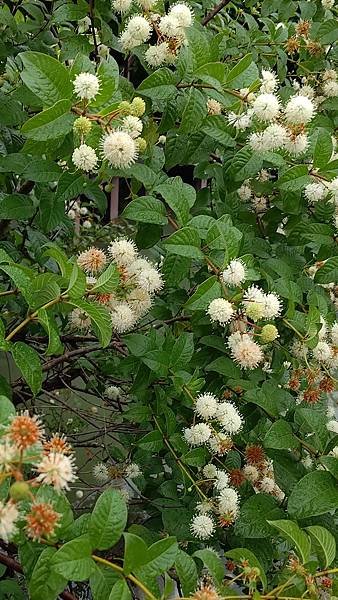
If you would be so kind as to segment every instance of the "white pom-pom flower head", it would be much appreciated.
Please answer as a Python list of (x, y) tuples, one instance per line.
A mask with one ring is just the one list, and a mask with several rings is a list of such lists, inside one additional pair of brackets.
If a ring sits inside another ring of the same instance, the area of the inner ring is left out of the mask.
[(285, 117), (286, 122), (290, 124), (305, 124), (309, 122), (313, 117), (315, 113), (315, 107), (311, 99), (306, 96), (301, 95), (297, 95), (292, 97), (287, 104), (284, 111)]
[(187, 4), (183, 3), (178, 3), (173, 5), (170, 9), (169, 14), (175, 17), (181, 27), (185, 28), (189, 27), (192, 23), (193, 19), (193, 12), (191, 8)]
[(77, 75), (74, 80), (74, 92), (80, 99), (89, 101), (94, 99), (98, 93), (100, 88), (100, 81), (98, 77), (90, 73), (85, 72)]
[(123, 267), (127, 267), (136, 261), (138, 253), (137, 247), (133, 240), (126, 238), (121, 238), (111, 241), (108, 247), (108, 252), (117, 265)]
[(213, 519), (209, 516), (205, 514), (201, 515), (196, 515), (193, 519), (190, 526), (191, 531), (194, 536), (195, 537), (202, 540), (210, 538), (213, 534), (215, 530), (215, 525)]
[(195, 402), (195, 412), (202, 418), (207, 420), (214, 418), (217, 412), (217, 408), (218, 402), (217, 398), (211, 393), (205, 393), (197, 396)]
[(255, 100), (252, 105), (252, 109), (257, 119), (261, 121), (268, 122), (273, 120), (279, 115), (280, 107), (280, 103), (278, 97), (275, 95), (270, 93), (268, 94), (264, 93), (259, 95)]
[(121, 127), (123, 131), (127, 132), (130, 136), (134, 139), (138, 138), (141, 134), (142, 133), (143, 125), (142, 121), (137, 117), (135, 116), (129, 115), (123, 118)]
[(207, 312), (211, 320), (211, 321), (221, 323), (219, 324), (223, 325), (227, 324), (233, 317), (235, 313), (233, 306), (230, 302), (222, 298), (217, 298), (212, 300), (208, 307)]
[(72, 160), (74, 164), (78, 169), (88, 172), (95, 170), (96, 166), (97, 166), (98, 158), (94, 149), (89, 146), (85, 144), (81, 144), (79, 147), (75, 148), (72, 156)]
[(118, 129), (110, 133), (106, 134), (103, 138), (101, 143), (102, 147), (102, 152), (103, 158), (107, 160), (114, 168), (128, 168), (138, 159), (138, 147), (133, 138), (125, 131)]
[(222, 274), (222, 278), (225, 283), (231, 286), (238, 286), (245, 281), (246, 275), (246, 268), (243, 262), (239, 259), (233, 259), (229, 264)]

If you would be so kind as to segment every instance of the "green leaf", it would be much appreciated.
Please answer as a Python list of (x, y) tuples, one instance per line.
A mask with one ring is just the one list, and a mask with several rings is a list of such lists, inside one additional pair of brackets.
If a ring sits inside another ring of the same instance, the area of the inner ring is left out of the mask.
[(210, 573), (218, 585), (220, 585), (224, 579), (225, 569), (223, 561), (220, 558), (213, 550), (208, 549), (205, 549), (194, 552), (193, 556), (199, 558)]
[(180, 583), (184, 596), (189, 596), (194, 593), (197, 588), (198, 580), (198, 575), (197, 568), (195, 562), (192, 557), (187, 554), (187, 553), (180, 549), (178, 553), (177, 558), (175, 564), (175, 569), (178, 575)]
[(68, 258), (66, 254), (59, 248), (56, 245), (51, 247), (44, 251), (43, 256), (49, 257), (53, 259), (58, 265), (60, 269), (62, 276), (65, 277), (70, 276), (72, 269), (72, 265), (68, 262)]
[(90, 102), (90, 105), (94, 107), (101, 107), (109, 101), (110, 101), (118, 87), (119, 81), (119, 67), (117, 63), (113, 57), (109, 55), (108, 60), (102, 60), (98, 69), (97, 74), (100, 80), (100, 91), (94, 100)]
[(16, 411), (14, 406), (10, 400), (5, 396), (4, 395), (0, 395), (0, 422), (1, 424), (5, 424), (10, 417), (14, 415)]
[(215, 115), (213, 116), (208, 116), (203, 127), (203, 132), (214, 139), (222, 145), (229, 147), (234, 147), (236, 143), (234, 139), (231, 135), (231, 127), (228, 125), (223, 116), (219, 115)]
[(176, 370), (181, 367), (186, 367), (189, 363), (193, 355), (194, 351), (193, 333), (184, 332), (177, 338), (171, 351), (170, 356), (170, 368)]
[(16, 342), (11, 346), (10, 351), (17, 366), (20, 370), (25, 380), (35, 396), (40, 390), (42, 385), (42, 369), (40, 359), (38, 354), (34, 349), (23, 342)]
[(243, 86), (247, 87), (259, 78), (259, 74), (258, 69), (252, 59), (252, 54), (247, 54), (230, 70), (226, 76), (225, 86), (230, 87), (234, 89), (242, 88)]
[(206, 100), (204, 94), (192, 86), (187, 93), (186, 91), (187, 101), (182, 115), (181, 124), (178, 130), (183, 133), (191, 133), (200, 129), (207, 114), (207, 109)]
[(58, 6), (53, 13), (53, 21), (56, 23), (64, 23), (68, 21), (78, 21), (86, 16), (88, 12), (88, 3), (82, 0), (77, 0), (77, 3), (67, 2)]
[(36, 115), (24, 123), (21, 129), (26, 136), (28, 138), (39, 141), (44, 141), (64, 136), (72, 130), (73, 124), (76, 116), (70, 113), (71, 104), (71, 100), (60, 100), (53, 106)]
[(196, 200), (196, 192), (194, 188), (188, 184), (182, 181), (181, 177), (175, 177), (173, 178), (169, 178), (163, 183), (155, 187), (155, 191), (161, 195), (169, 206), (174, 212), (177, 218), (179, 224), (185, 225), (190, 217), (190, 211)]
[(72, 266), (72, 270), (70, 274), (69, 282), (67, 290), (68, 295), (72, 298), (77, 298), (83, 296), (85, 292), (86, 288), (86, 277), (84, 273), (80, 268), (76, 262)]
[(279, 188), (283, 190), (290, 191), (295, 191), (305, 188), (303, 187), (312, 181), (308, 173), (308, 167), (305, 165), (297, 165), (290, 168), (279, 178), (277, 183)]
[(16, 265), (9, 265), (1, 264), (0, 269), (6, 273), (13, 281), (16, 288), (18, 288), (27, 302), (29, 303), (31, 298), (31, 279), (27, 272), (26, 268)]
[(66, 588), (69, 579), (63, 575), (51, 571), (51, 561), (56, 553), (56, 549), (47, 547), (41, 553), (35, 565), (29, 584), (29, 595), (32, 600), (53, 600)]
[(270, 428), (267, 432), (264, 438), (264, 443), (265, 447), (269, 448), (284, 449), (293, 449), (299, 445), (298, 441), (296, 439), (293, 434), (291, 426), (287, 421), (280, 419), (272, 424)]
[(95, 564), (91, 556), (92, 548), (88, 537), (85, 535), (74, 539), (60, 547), (50, 561), (51, 574), (55, 573), (64, 576), (67, 580), (82, 581), (88, 579), (95, 569)]
[(92, 513), (89, 526), (89, 533), (92, 546), (100, 550), (108, 549), (114, 545), (119, 540), (126, 525), (127, 519), (127, 509), (126, 504), (120, 493), (115, 490), (106, 490), (97, 500)]
[(160, 68), (143, 80), (137, 90), (140, 95), (147, 96), (154, 100), (164, 100), (170, 97), (174, 98), (177, 92), (175, 85), (176, 78), (174, 73), (169, 68)]
[(166, 225), (168, 221), (165, 208), (162, 202), (151, 196), (143, 196), (145, 197), (140, 197), (134, 200), (127, 205), (122, 214), (122, 217), (135, 221), (162, 225)]
[(95, 564), (95, 568), (90, 578), (89, 583), (91, 592), (94, 600), (100, 600), (108, 598), (111, 590), (113, 586), (120, 578), (120, 576), (110, 568)]
[(306, 527), (306, 530), (309, 534), (314, 544), (315, 550), (319, 557), (322, 561), (323, 566), (326, 568), (333, 562), (336, 556), (336, 542), (334, 537), (326, 528), (316, 525)]
[(39, 321), (45, 330), (48, 336), (48, 346), (46, 351), (46, 355), (62, 354), (63, 350), (63, 346), (60, 339), (57, 325), (52, 315), (44, 308), (39, 308), (37, 317)]
[(316, 38), (320, 40), (321, 44), (326, 45), (334, 43), (338, 40), (338, 28), (337, 24), (336, 19), (330, 19), (328, 20), (324, 20), (320, 25), (317, 31)]
[(315, 275), (314, 282), (322, 284), (333, 283), (338, 280), (338, 256), (335, 256), (326, 260), (323, 266), (320, 266)]
[(338, 463), (337, 459), (333, 456), (324, 456), (320, 457), (320, 463), (324, 466), (327, 471), (329, 471), (338, 481)]
[(75, 173), (64, 172), (60, 178), (58, 183), (57, 192), (57, 197), (60, 202), (62, 201), (65, 202), (73, 199), (83, 193), (86, 193), (87, 181), (85, 177), (81, 174)]
[(229, 378), (238, 379), (241, 377), (241, 371), (230, 358), (226, 357), (219, 357), (206, 366), (206, 371), (214, 371)]
[(39, 195), (39, 204), (40, 222), (42, 230), (47, 233), (54, 229), (62, 223), (65, 219), (65, 207), (64, 202), (49, 190), (42, 190)]
[(277, 520), (275, 521), (268, 521), (269, 524), (274, 527), (281, 532), (282, 537), (284, 537), (292, 543), (296, 550), (296, 552), (302, 561), (303, 564), (308, 562), (310, 556), (310, 552), (311, 544), (309, 538), (303, 530), (299, 527), (297, 523), (287, 520)]
[(185, 305), (187, 309), (192, 310), (205, 310), (209, 305), (211, 301), (222, 296), (222, 288), (220, 282), (216, 276), (212, 276), (199, 285), (196, 290), (186, 303)]
[(122, 580), (115, 583), (112, 589), (108, 600), (131, 600), (132, 596), (127, 584), (125, 580)]
[(200, 248), (200, 237), (196, 229), (189, 227), (183, 227), (183, 228), (175, 232), (166, 240), (165, 245), (168, 252), (182, 256), (192, 258), (199, 259), (203, 258), (203, 254)]
[(119, 284), (120, 276), (117, 267), (114, 263), (110, 263), (106, 270), (99, 276), (95, 284), (91, 289), (94, 292), (106, 293), (110, 293), (114, 291)]
[(324, 170), (332, 155), (332, 149), (333, 151), (331, 135), (327, 129), (319, 128), (317, 136), (313, 156), (314, 160), (313, 164), (314, 168)]
[(225, 552), (225, 556), (229, 557), (238, 563), (244, 560), (248, 562), (250, 567), (254, 567), (258, 568), (260, 572), (259, 576), (262, 582), (263, 590), (267, 587), (267, 578), (261, 563), (257, 558), (253, 552), (246, 548), (235, 548)]
[(274, 520), (283, 517), (283, 512), (278, 505), (276, 500), (272, 497), (260, 493), (250, 497), (241, 507), (240, 515), (235, 525), (235, 534), (245, 538), (263, 538), (270, 537), (272, 533), (272, 528), (269, 524), (269, 519)]
[(125, 532), (123, 535), (125, 540), (124, 561), (124, 568), (123, 568), (125, 575), (127, 575), (136, 569), (140, 567), (146, 563), (148, 559), (147, 552), (148, 548), (143, 539), (133, 533)]
[(54, 182), (58, 180), (62, 172), (60, 166), (55, 162), (34, 156), (34, 161), (31, 156), (23, 154), (10, 154), (6, 156), (0, 157), (0, 172), (13, 172), (25, 179), (40, 183), (49, 182)]
[(299, 519), (324, 514), (329, 511), (337, 508), (338, 502), (338, 488), (335, 480), (330, 473), (323, 471), (314, 471), (304, 476), (294, 487), (289, 497), (287, 509), (290, 516)]
[(169, 537), (158, 541), (151, 545), (148, 549), (148, 560), (146, 564), (134, 572), (137, 578), (143, 582), (153, 590), (157, 590), (157, 577), (172, 567), (176, 559), (178, 551), (178, 545), (176, 539), (173, 537)]
[(100, 342), (102, 347), (106, 347), (110, 343), (112, 335), (112, 326), (110, 314), (104, 306), (98, 303), (90, 302), (77, 298), (73, 298), (67, 302), (73, 306), (82, 310), (90, 317), (92, 327)]
[(26, 220), (32, 217), (34, 213), (34, 207), (32, 201), (29, 197), (22, 194), (15, 194), (5, 195), (0, 198), (0, 219), (13, 219), (21, 221)]
[(64, 65), (54, 58), (48, 55), (38, 52), (26, 51), (18, 55), (22, 61), (24, 69), (21, 73), (21, 78), (25, 84), (41, 101), (44, 105), (51, 106), (60, 100), (72, 97), (73, 90), (68, 71)]

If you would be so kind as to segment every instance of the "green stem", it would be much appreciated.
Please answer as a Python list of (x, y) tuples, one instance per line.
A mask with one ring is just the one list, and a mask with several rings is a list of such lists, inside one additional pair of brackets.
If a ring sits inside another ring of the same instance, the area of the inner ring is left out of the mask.
[(60, 296), (58, 297), (53, 299), (42, 306), (40, 308), (29, 315), (16, 327), (9, 333), (5, 339), (7, 341), (9, 341), (20, 331), (28, 324), (38, 316), (38, 312), (42, 309), (46, 309), (56, 304), (61, 301), (64, 297)]
[(105, 559), (95, 555), (92, 555), (93, 560), (99, 563), (112, 569), (118, 573), (126, 579), (128, 579), (143, 591), (147, 598), (151, 600), (157, 600), (150, 590), (139, 580), (135, 576), (131, 574), (125, 575), (122, 567)]
[(17, 289), (12, 289), (14, 290), (11, 290), (0, 292), (0, 297), (8, 296), (11, 295), (15, 295), (17, 293)]

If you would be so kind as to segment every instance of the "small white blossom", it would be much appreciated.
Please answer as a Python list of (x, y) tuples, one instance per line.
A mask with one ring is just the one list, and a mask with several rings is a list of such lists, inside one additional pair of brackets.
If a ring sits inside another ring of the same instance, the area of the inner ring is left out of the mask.
[(211, 393), (204, 393), (196, 397), (195, 406), (195, 411), (201, 418), (206, 419), (214, 418), (216, 414), (218, 402), (216, 396)]
[(152, 28), (151, 23), (146, 18), (141, 15), (136, 15), (131, 18), (127, 24), (126, 32), (133, 38), (136, 43), (135, 45), (139, 45), (147, 41), (150, 36)]
[(232, 441), (229, 435), (219, 432), (211, 436), (208, 442), (211, 452), (218, 455), (222, 456), (230, 450), (232, 446)]
[(302, 154), (307, 148), (309, 144), (309, 143), (307, 135), (308, 134), (302, 133), (294, 137), (290, 136), (288, 140), (286, 141), (284, 146), (287, 151), (291, 154), (295, 155)]
[(233, 317), (235, 313), (234, 309), (232, 304), (226, 300), (222, 298), (219, 298), (212, 300), (208, 307), (207, 312), (212, 322), (217, 322), (224, 325), (230, 321)]
[(280, 103), (278, 97), (271, 93), (263, 93), (258, 96), (254, 102), (252, 106), (253, 111), (258, 120), (263, 121), (272, 121), (278, 116), (280, 108)]
[(272, 478), (268, 477), (263, 477), (261, 481), (260, 482), (260, 487), (261, 491), (266, 493), (269, 494), (274, 491), (275, 486), (275, 482)]
[(125, 469), (125, 476), (131, 479), (134, 479), (141, 476), (142, 474), (142, 472), (139, 466), (135, 463), (130, 463), (132, 464), (127, 465)]
[(203, 423), (199, 423), (191, 427), (184, 430), (184, 436), (187, 443), (191, 445), (196, 446), (203, 444), (208, 441), (212, 433), (210, 428), (207, 424)]
[(208, 479), (213, 479), (216, 477), (218, 470), (216, 466), (210, 463), (206, 465), (205, 465), (203, 469), (203, 475)]
[(287, 123), (294, 124), (305, 124), (309, 122), (313, 117), (315, 112), (315, 108), (313, 102), (308, 97), (300, 95), (292, 97), (287, 104), (285, 108), (285, 118)]
[(138, 149), (134, 140), (127, 132), (119, 130), (115, 130), (104, 137), (102, 141), (102, 148), (103, 156), (113, 167), (120, 168), (128, 168), (135, 162), (138, 156)]
[(119, 333), (123, 333), (127, 331), (132, 328), (135, 324), (137, 319), (136, 316), (130, 307), (126, 302), (122, 302), (114, 307), (111, 312), (111, 320), (113, 327), (113, 329)]
[(214, 486), (216, 490), (220, 492), (229, 487), (229, 477), (227, 473), (223, 470), (218, 469), (216, 475)]
[(278, 86), (278, 79), (276, 75), (276, 74), (269, 70), (262, 69), (262, 75), (261, 80), (260, 93), (265, 93), (269, 94), (275, 92)]
[(16, 532), (16, 526), (15, 524), (19, 517), (19, 512), (16, 506), (16, 504), (10, 501), (5, 504), (4, 502), (0, 500), (0, 538), (6, 543), (8, 543)]
[(100, 81), (98, 77), (90, 73), (85, 72), (77, 75), (74, 80), (74, 91), (77, 96), (81, 99), (91, 100), (95, 98), (99, 91), (100, 85)]
[(256, 342), (254, 342), (248, 334), (240, 334), (241, 338), (235, 346), (231, 348), (231, 352), (233, 360), (243, 369), (252, 369), (257, 368), (260, 363), (264, 361), (264, 357), (263, 353), (261, 349)]
[(329, 9), (333, 8), (335, 4), (335, 0), (321, 0), (322, 5), (324, 9)]
[(228, 113), (227, 117), (229, 124), (236, 128), (237, 130), (242, 131), (246, 129), (251, 126), (252, 122), (253, 111), (250, 109), (245, 113), (237, 114), (233, 112), (232, 111)]
[(208, 538), (212, 536), (215, 530), (215, 526), (214, 522), (210, 516), (206, 515), (196, 515), (191, 522), (190, 527), (192, 534), (196, 537), (203, 540)]
[(178, 22), (181, 27), (185, 28), (189, 27), (192, 23), (193, 19), (193, 13), (191, 9), (187, 4), (183, 3), (178, 3), (173, 5), (170, 9), (169, 14), (170, 15), (176, 18)]
[(338, 434), (338, 421), (336, 420), (330, 420), (329, 422), (328, 420), (326, 427), (327, 425), (327, 430), (336, 434)]
[(116, 12), (122, 13), (129, 12), (127, 11), (131, 8), (132, 2), (132, 0), (113, 0), (112, 5), (113, 10), (117, 11)]
[(219, 510), (221, 514), (227, 514), (229, 513), (234, 515), (234, 517), (237, 516), (239, 507), (239, 496), (237, 492), (232, 488), (227, 488), (223, 490), (218, 498), (219, 504)]
[(125, 131), (134, 139), (138, 138), (141, 134), (142, 133), (143, 125), (142, 121), (138, 117), (130, 115), (127, 116), (122, 119), (122, 129)]
[(151, 267), (140, 272), (137, 276), (137, 281), (139, 286), (146, 291), (151, 294), (162, 289), (164, 284), (162, 276), (160, 272), (156, 269)]
[(208, 98), (207, 103), (207, 110), (209, 115), (220, 115), (222, 111), (222, 107), (220, 103), (217, 101), (211, 98)]
[(104, 392), (104, 396), (111, 400), (117, 400), (121, 395), (121, 391), (119, 387), (113, 385), (105, 388)]
[(238, 286), (245, 281), (246, 275), (246, 268), (243, 262), (239, 259), (233, 259), (229, 264), (222, 274), (223, 281), (227, 284), (231, 286)]
[(98, 463), (94, 466), (93, 471), (93, 475), (96, 480), (101, 484), (107, 482), (107, 481), (109, 477), (109, 472), (107, 466), (103, 463)]
[(331, 347), (327, 342), (323, 341), (319, 341), (316, 347), (312, 351), (314, 358), (320, 362), (324, 362), (324, 363), (330, 360), (333, 356), (333, 352)]
[(179, 38), (182, 34), (182, 28), (178, 19), (172, 14), (168, 14), (161, 17), (158, 26), (161, 33), (166, 36), (172, 38)]
[(331, 335), (332, 343), (336, 346), (338, 346), (338, 322), (335, 322), (332, 326), (331, 331)]
[(94, 149), (89, 146), (85, 144), (81, 144), (79, 147), (75, 148), (72, 156), (72, 160), (74, 164), (77, 168), (87, 172), (93, 171), (97, 165), (98, 158)]
[(275, 150), (283, 147), (288, 138), (287, 130), (281, 125), (277, 123), (273, 123), (267, 127), (263, 133), (264, 138), (267, 150)]
[(69, 321), (71, 328), (76, 329), (83, 330), (87, 330), (90, 328), (91, 324), (91, 320), (85, 312), (78, 308), (76, 308), (70, 313), (69, 317)]
[(197, 502), (196, 508), (195, 506), (197, 512), (202, 515), (206, 515), (211, 513), (213, 509), (213, 507), (211, 503), (206, 500), (198, 503)]
[(243, 422), (241, 416), (234, 405), (229, 402), (222, 402), (218, 404), (216, 417), (225, 432), (229, 433), (231, 435), (238, 433), (242, 427)]
[(160, 44), (149, 46), (145, 53), (145, 59), (148, 65), (153, 68), (156, 68), (164, 64), (168, 59), (170, 55), (170, 50), (167, 42), (161, 42)]
[(237, 191), (238, 194), (241, 200), (246, 201), (247, 201), (251, 198), (252, 194), (252, 191), (248, 184), (243, 184)]
[(308, 201), (308, 202), (313, 203), (323, 199), (327, 194), (328, 193), (326, 187), (320, 182), (316, 182), (318, 183), (312, 183), (305, 186), (304, 191), (304, 195)]
[(273, 319), (280, 315), (282, 310), (282, 304), (278, 296), (274, 293), (270, 293), (265, 295), (264, 300), (264, 317), (268, 319)]
[(56, 490), (69, 489), (69, 483), (74, 482), (77, 478), (74, 472), (74, 457), (57, 452), (51, 452), (43, 457), (41, 461), (37, 464), (36, 469), (39, 474), (37, 479), (40, 483), (45, 484), (53, 485)]
[(108, 252), (118, 266), (128, 266), (136, 260), (137, 256), (137, 249), (136, 245), (132, 240), (124, 238), (120, 238), (109, 243)]
[(0, 472), (7, 472), (11, 470), (13, 466), (13, 462), (18, 461), (20, 453), (18, 449), (13, 445), (4, 437), (3, 440), (0, 444)]
[(252, 483), (254, 483), (258, 480), (259, 476), (259, 472), (257, 468), (253, 465), (245, 465), (243, 469), (243, 473), (246, 479)]

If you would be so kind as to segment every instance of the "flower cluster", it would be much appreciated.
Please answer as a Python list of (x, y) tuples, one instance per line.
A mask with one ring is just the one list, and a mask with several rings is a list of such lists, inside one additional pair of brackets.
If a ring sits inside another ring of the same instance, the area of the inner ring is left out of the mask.
[[(149, 67), (156, 68), (164, 64), (170, 64), (176, 61), (180, 48), (186, 43), (186, 29), (192, 25), (193, 19), (193, 14), (192, 10), (186, 3), (182, 2), (177, 3), (171, 6), (167, 14), (162, 15), (150, 12), (153, 7), (154, 0), (141, 0), (137, 3), (144, 13), (134, 15), (128, 20), (124, 30), (120, 37), (120, 43), (123, 50), (127, 52), (147, 42), (153, 34), (156, 36), (156, 43), (149, 45), (144, 54), (144, 57)], [(112, 6), (116, 12), (125, 13), (129, 11), (132, 5), (132, 0), (113, 0)]]
[[(136, 245), (133, 241), (125, 238), (120, 238), (111, 242), (106, 252), (100, 249), (93, 247), (81, 253), (78, 257), (78, 264), (87, 275), (88, 291), (89, 297), (105, 305), (110, 312), (114, 331), (122, 333), (131, 329), (150, 309), (153, 301), (154, 295), (162, 289), (163, 285), (162, 275), (155, 265), (139, 255)], [(95, 293), (95, 284), (98, 276), (104, 269), (108, 263), (115, 265), (119, 280), (116, 289), (110, 293)], [(75, 309), (69, 317), (73, 328), (88, 329), (90, 325), (90, 320), (86, 314), (79, 309)]]
[[(28, 538), (35, 540), (46, 540), (54, 536), (60, 521), (61, 515), (55, 511), (51, 502), (43, 502), (37, 494), (40, 486), (51, 486), (58, 492), (69, 489), (69, 484), (75, 481), (76, 477), (75, 472), (74, 458), (71, 446), (63, 435), (55, 434), (49, 439), (46, 438), (41, 420), (36, 416), (30, 416), (27, 412), (12, 416), (3, 430), (0, 440), (0, 472), (2, 477), (10, 480), (9, 495), (8, 502), (0, 501), (0, 537), (7, 542), (13, 539), (21, 525)], [(31, 470), (31, 477), (25, 480), (27, 469), (23, 470), (23, 465), (29, 465)]]
[(88, 208), (85, 206), (81, 206), (80, 201), (72, 201), (66, 209), (66, 213), (69, 218), (73, 221), (75, 221), (81, 226), (85, 229), (90, 229), (92, 226), (92, 221), (89, 219), (93, 216), (89, 212)]

